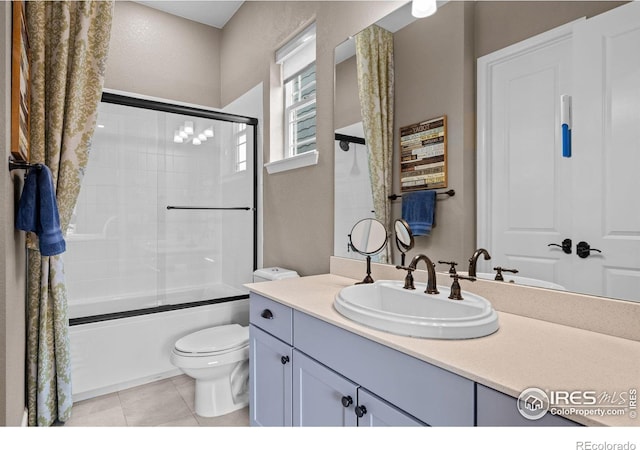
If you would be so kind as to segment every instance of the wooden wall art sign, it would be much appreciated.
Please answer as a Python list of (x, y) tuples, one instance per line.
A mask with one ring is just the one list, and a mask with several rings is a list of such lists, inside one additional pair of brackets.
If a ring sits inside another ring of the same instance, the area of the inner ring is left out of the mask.
[(407, 192), (426, 189), (437, 189), (447, 187), (447, 121), (446, 115), (400, 128), (400, 174), (401, 192)]

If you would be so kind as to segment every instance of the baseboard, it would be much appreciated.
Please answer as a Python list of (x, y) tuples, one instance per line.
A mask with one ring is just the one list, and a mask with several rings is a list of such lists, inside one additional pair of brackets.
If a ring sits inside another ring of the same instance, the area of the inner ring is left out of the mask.
[(27, 427), (28, 425), (28, 409), (26, 408), (25, 407), (24, 411), (21, 424), (20, 426), (23, 427)]
[(178, 368), (165, 372), (131, 380), (96, 389), (91, 390), (78, 393), (73, 393), (72, 397), (74, 403), (81, 401), (127, 389), (160, 380), (176, 376), (184, 373)]

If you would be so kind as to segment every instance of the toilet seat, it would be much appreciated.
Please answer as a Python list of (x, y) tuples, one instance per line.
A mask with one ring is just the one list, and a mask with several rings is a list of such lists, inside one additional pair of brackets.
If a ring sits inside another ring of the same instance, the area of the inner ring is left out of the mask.
[(238, 324), (230, 324), (204, 329), (190, 334), (176, 341), (174, 349), (175, 352), (184, 356), (205, 356), (222, 354), (234, 351), (242, 348), (248, 345), (249, 339), (249, 332), (248, 327), (244, 327)]

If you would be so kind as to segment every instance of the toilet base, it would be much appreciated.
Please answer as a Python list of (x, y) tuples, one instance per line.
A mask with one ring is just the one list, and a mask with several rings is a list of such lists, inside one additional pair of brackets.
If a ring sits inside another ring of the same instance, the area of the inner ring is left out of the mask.
[(195, 387), (195, 410), (196, 414), (202, 417), (215, 417), (227, 414), (245, 407), (248, 405), (248, 393), (238, 395), (237, 402), (234, 400), (228, 379), (224, 380), (196, 380)]

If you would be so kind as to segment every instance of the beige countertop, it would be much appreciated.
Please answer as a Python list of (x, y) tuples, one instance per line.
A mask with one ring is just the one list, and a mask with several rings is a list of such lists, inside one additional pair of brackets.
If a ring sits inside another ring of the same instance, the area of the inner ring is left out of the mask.
[[(628, 393), (630, 389), (640, 390), (640, 342), (505, 312), (499, 311), (500, 329), (492, 335), (476, 339), (448, 340), (414, 338), (396, 335), (372, 329), (345, 318), (333, 308), (334, 296), (344, 287), (352, 285), (358, 280), (332, 274), (327, 274), (246, 285), (249, 290), (344, 329), (517, 398), (525, 388), (536, 387), (544, 390), (595, 391), (596, 395)], [(581, 424), (593, 426), (640, 426), (640, 418), (634, 418), (628, 411), (622, 416), (564, 415)]]

